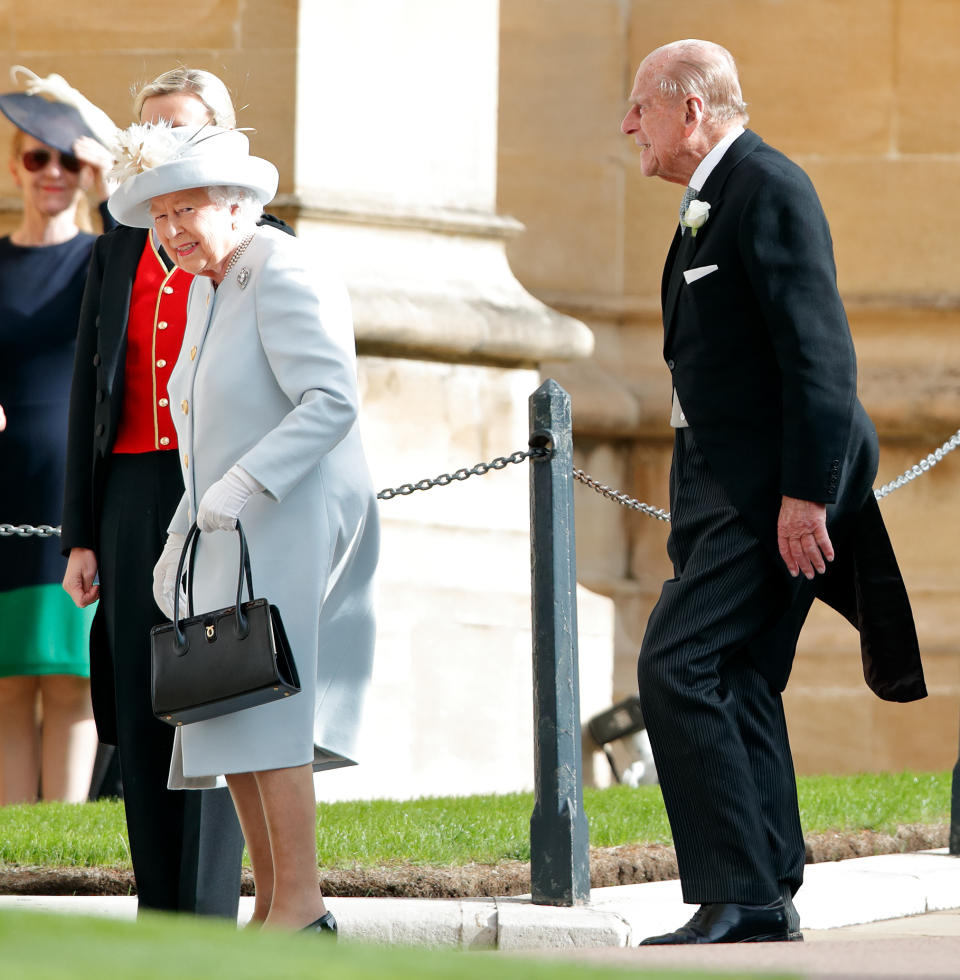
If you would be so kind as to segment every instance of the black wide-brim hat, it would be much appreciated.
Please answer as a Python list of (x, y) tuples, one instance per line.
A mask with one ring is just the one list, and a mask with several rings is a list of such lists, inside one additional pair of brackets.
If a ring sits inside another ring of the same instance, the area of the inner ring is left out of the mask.
[(51, 101), (41, 96), (18, 92), (0, 94), (0, 111), (19, 129), (64, 154), (73, 154), (73, 144), (79, 137), (97, 138), (74, 107), (62, 102)]

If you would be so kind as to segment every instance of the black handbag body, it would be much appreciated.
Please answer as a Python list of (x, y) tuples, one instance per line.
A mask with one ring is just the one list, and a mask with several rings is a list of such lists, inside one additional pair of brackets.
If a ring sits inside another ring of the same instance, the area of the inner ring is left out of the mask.
[[(240, 544), (240, 564), (235, 605), (195, 616), (193, 609), (193, 577), (200, 530), (194, 523), (188, 532), (178, 564), (173, 621), (151, 628), (151, 691), (153, 710), (158, 719), (175, 726), (216, 717), (291, 696), (300, 691), (300, 682), (278, 608), (264, 598), (254, 598), (247, 540), (238, 520), (237, 528)], [(188, 554), (187, 588), (188, 616), (180, 620), (180, 584)], [(248, 601), (242, 602), (243, 581), (246, 580)]]

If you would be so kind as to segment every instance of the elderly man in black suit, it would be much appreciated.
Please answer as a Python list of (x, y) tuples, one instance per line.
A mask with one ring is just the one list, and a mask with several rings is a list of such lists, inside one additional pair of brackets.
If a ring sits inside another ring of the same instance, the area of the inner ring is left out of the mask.
[(657, 48), (640, 65), (621, 129), (640, 147), (642, 173), (687, 186), (662, 279), (664, 356), (674, 382), (671, 422), (676, 431), (670, 482), (672, 525), (667, 549), (675, 569), (650, 617), (637, 666), (641, 700), (675, 842), (685, 902), (701, 905), (689, 923), (646, 944), (802, 940), (792, 897), (803, 880), (804, 846), (782, 700), (801, 627), (815, 596), (828, 602), (859, 628), (866, 681), (882, 699), (911, 701), (926, 695), (910, 604), (872, 491), (879, 451), (874, 427), (857, 399), (855, 351), (838, 291), (830, 232), (816, 193), (803, 171), (749, 130), (735, 63), (727, 50), (708, 41), (687, 40)]

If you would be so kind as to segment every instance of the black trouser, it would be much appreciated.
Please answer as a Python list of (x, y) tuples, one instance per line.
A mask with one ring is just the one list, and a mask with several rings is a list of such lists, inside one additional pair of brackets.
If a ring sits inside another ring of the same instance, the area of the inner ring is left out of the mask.
[[(781, 697), (750, 662), (750, 645), (778, 616), (789, 615), (801, 623), (777, 570), (711, 473), (689, 429), (678, 429), (671, 475), (671, 534), (667, 545), (676, 576), (667, 582), (649, 620), (638, 663), (639, 692), (674, 839), (685, 902), (764, 904), (798, 889), (803, 877), (804, 843), (798, 813), (795, 779)], [(809, 605), (810, 595), (803, 589), (794, 601)]]
[(152, 571), (166, 539), (166, 529), (184, 489), (176, 451), (113, 455), (105, 489), (98, 556), (101, 597), (116, 689), (117, 732), (127, 825), (140, 908), (186, 911), (237, 919), (243, 839), (228, 789), (171, 791), (166, 786), (175, 729), (152, 716), (150, 686), (150, 627), (164, 620), (152, 596)]

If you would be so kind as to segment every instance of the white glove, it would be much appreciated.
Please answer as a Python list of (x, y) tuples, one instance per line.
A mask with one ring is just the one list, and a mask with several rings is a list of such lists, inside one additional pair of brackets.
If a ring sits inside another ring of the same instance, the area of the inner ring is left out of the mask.
[(197, 513), (197, 525), (203, 533), (218, 530), (234, 530), (237, 525), (237, 518), (250, 497), (256, 493), (262, 492), (266, 488), (236, 463), (221, 479), (210, 486), (201, 498)]
[[(177, 586), (176, 575), (178, 565), (186, 536), (170, 531), (161, 555), (153, 570), (153, 594), (156, 604), (168, 619), (173, 619), (175, 590)], [(186, 598), (181, 588), (181, 603), (186, 603)]]

